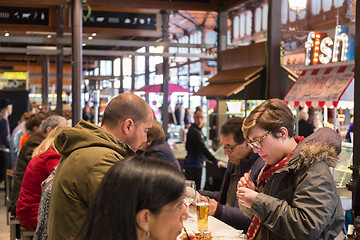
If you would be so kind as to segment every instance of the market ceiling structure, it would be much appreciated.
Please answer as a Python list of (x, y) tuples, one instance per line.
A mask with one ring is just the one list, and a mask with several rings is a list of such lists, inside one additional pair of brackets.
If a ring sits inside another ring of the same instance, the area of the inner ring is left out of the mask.
[[(200, 29), (211, 30), (216, 29), (217, 21), (217, 12), (230, 8), (247, 1), (241, 0), (234, 1), (230, 0), (197, 0), (193, 1), (181, 0), (155, 0), (151, 1), (145, 0), (121, 1), (104, 0), (100, 1), (94, 0), (87, 0), (86, 3), (93, 9), (104, 11), (128, 11), (159, 12), (159, 10), (169, 10), (169, 30), (170, 40), (174, 40), (182, 37)], [(47, 29), (34, 25), (0, 24), (0, 61), (20, 61), (25, 58), (28, 61), (38, 61), (36, 53), (41, 50), (44, 54), (47, 51), (51, 55), (52, 50), (31, 48), (30, 46), (43, 46), (49, 45), (53, 46), (56, 41), (56, 27), (54, 23), (52, 27)], [(87, 38), (92, 37), (93, 29), (84, 27), (83, 30), (83, 42), (88, 45), (84, 48), (84, 57), (91, 59), (91, 55), (97, 58), (109, 56), (109, 52), (104, 52), (102, 57), (100, 53), (90, 50), (132, 51), (136, 50), (148, 42), (161, 41), (161, 26), (155, 31), (120, 31), (97, 28), (96, 35), (92, 41)], [(65, 48), (71, 46), (71, 30), (69, 26), (70, 18), (70, 1), (66, 0), (35, 0), (31, 2), (22, 0), (15, 0), (11, 1), (0, 1), (0, 6), (27, 7), (43, 7), (66, 6), (68, 11), (65, 11), (65, 23), (63, 39)], [(21, 56), (23, 52), (20, 48), (27, 48), (26, 52)], [(55, 12), (51, 12), (50, 15), (55, 15)], [(10, 36), (4, 37), (7, 32)]]

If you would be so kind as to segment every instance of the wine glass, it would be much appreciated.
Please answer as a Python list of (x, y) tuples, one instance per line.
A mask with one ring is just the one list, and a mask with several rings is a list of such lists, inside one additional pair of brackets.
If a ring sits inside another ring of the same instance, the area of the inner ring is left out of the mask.
[[(189, 210), (189, 207), (192, 202), (196, 199), (196, 189), (195, 182), (192, 180), (185, 180), (185, 183), (186, 187), (185, 192), (184, 203), (185, 203), (187, 207), (187, 210), (190, 214)], [(189, 219), (191, 218), (189, 214)]]

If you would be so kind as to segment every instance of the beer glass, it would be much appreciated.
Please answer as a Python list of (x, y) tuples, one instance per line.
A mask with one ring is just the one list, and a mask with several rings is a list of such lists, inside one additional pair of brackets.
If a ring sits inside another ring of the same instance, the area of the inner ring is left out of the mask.
[(197, 217), (198, 230), (207, 231), (208, 229), (208, 222), (209, 204), (209, 198), (204, 196), (201, 196), (200, 200), (196, 203)]

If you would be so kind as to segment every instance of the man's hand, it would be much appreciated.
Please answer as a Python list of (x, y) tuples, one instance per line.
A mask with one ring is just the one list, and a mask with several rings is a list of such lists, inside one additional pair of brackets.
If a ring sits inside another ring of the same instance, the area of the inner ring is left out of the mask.
[(240, 204), (246, 207), (251, 208), (252, 205), (255, 199), (258, 194), (257, 192), (248, 188), (244, 187), (239, 187), (237, 191), (238, 201)]
[(255, 186), (249, 174), (250, 173), (245, 173), (243, 177), (242, 176), (238, 182), (237, 188), (243, 187), (244, 188), (248, 188), (252, 190), (255, 190)]
[(217, 163), (218, 168), (222, 168), (220, 167), (226, 168), (227, 164), (225, 162), (219, 161)]
[(210, 199), (209, 202), (209, 216), (214, 216), (215, 213), (217, 208), (218, 202), (215, 200), (214, 199)]

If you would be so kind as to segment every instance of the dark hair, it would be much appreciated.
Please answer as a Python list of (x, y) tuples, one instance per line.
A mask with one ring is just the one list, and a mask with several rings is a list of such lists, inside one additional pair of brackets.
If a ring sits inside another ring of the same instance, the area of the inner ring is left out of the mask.
[(99, 186), (95, 195), (86, 219), (77, 239), (90, 240), (112, 239), (123, 240), (137, 240), (136, 223), (136, 214), (143, 209), (148, 209), (154, 214), (159, 213), (164, 205), (173, 202), (178, 199), (184, 194), (185, 188), (185, 179), (182, 173), (172, 165), (158, 159), (140, 156), (133, 156), (117, 163), (107, 172)]
[(203, 113), (203, 112), (200, 108), (198, 109), (197, 107), (194, 113), (194, 117), (195, 116), (197, 112), (201, 112), (202, 115)]
[(243, 135), (242, 128), (242, 126), (244, 119), (239, 117), (233, 117), (226, 121), (224, 125), (221, 127), (221, 131), (220, 134), (223, 135), (228, 135), (233, 134), (233, 138), (236, 143), (241, 144), (243, 143), (245, 139)]
[(161, 124), (159, 121), (155, 120), (153, 120), (151, 129), (148, 130), (147, 136), (148, 142), (152, 142), (158, 140), (166, 140), (166, 137)]
[(145, 122), (146, 119), (151, 110), (145, 101), (141, 98), (134, 94), (128, 93), (124, 93), (119, 95), (110, 101), (106, 108), (104, 112), (103, 124), (107, 125), (111, 127), (115, 127), (120, 121), (124, 121), (127, 119), (131, 119), (135, 122)]
[(278, 135), (281, 131), (281, 127), (287, 128), (289, 137), (293, 137), (294, 135), (295, 120), (293, 115), (291, 111), (287, 105), (280, 99), (270, 99), (262, 103), (253, 110), (251, 112), (248, 117), (244, 119), (242, 130), (245, 138), (247, 138), (249, 133), (253, 127), (257, 126), (265, 130), (270, 131), (272, 135), (276, 138), (278, 138)]
[(44, 119), (45, 119), (45, 116), (41, 114), (32, 114), (31, 116), (26, 119), (25, 123), (25, 127), (27, 130), (32, 132), (34, 128), (35, 127), (39, 127)]

